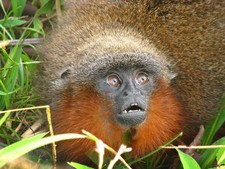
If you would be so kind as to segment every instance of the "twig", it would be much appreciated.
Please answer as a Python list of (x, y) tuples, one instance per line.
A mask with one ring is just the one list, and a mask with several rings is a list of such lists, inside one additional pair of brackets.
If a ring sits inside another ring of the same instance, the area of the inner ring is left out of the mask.
[[(99, 140), (97, 137), (90, 133), (84, 130), (81, 131), (87, 136), (87, 138), (96, 142)], [(109, 146), (105, 144), (104, 145), (104, 146), (107, 150), (116, 155), (117, 153), (114, 149)], [(131, 168), (124, 159), (120, 156), (119, 155), (119, 159), (128, 169), (132, 169)]]
[[(24, 44), (31, 44), (35, 45), (40, 43), (40, 39), (38, 38), (32, 38), (30, 39), (25, 39), (21, 42)], [(10, 43), (12, 45), (16, 45), (20, 40), (11, 40)]]
[(105, 152), (104, 143), (103, 144), (102, 140), (98, 139), (96, 143), (96, 147), (95, 151), (98, 153), (99, 157), (98, 169), (102, 169), (102, 168), (104, 161), (104, 156)]
[[(53, 127), (52, 126), (51, 117), (50, 106), (48, 106), (47, 108), (46, 106), (46, 111), (49, 128), (50, 134), (52, 136), (54, 136)], [(52, 142), (52, 146), (53, 160), (54, 165), (53, 169), (56, 169), (57, 156), (56, 153), (56, 146), (55, 142)]]
[(44, 105), (42, 106), (29, 107), (25, 108), (12, 109), (10, 110), (0, 111), (0, 114), (4, 114), (10, 112), (8, 113), (21, 111), (30, 110), (41, 109), (45, 109), (49, 107), (49, 105)]
[(10, 40), (0, 41), (0, 48), (3, 48), (9, 45), (15, 46), (17, 43), (22, 42), (22, 44), (31, 44), (36, 45), (40, 43), (40, 39), (36, 38), (31, 38), (33, 39), (27, 39), (21, 40), (15, 39), (17, 40)]
[(112, 169), (115, 164), (120, 158), (122, 154), (128, 152), (132, 151), (132, 149), (131, 148), (127, 148), (126, 146), (122, 144), (119, 149), (116, 155), (113, 160), (111, 160), (109, 165), (107, 169)]
[(192, 146), (180, 145), (178, 146), (163, 146), (164, 149), (173, 149), (177, 148), (182, 149), (210, 149), (221, 148), (225, 148), (225, 145), (213, 145), (199, 146)]
[[(205, 130), (203, 125), (201, 125), (198, 133), (192, 142), (189, 146), (190, 147), (194, 146), (198, 146), (200, 143), (203, 136)], [(195, 150), (193, 149), (188, 149), (184, 152), (187, 154), (192, 155), (195, 153)]]
[(43, 123), (44, 125), (44, 120), (42, 119), (38, 119), (32, 126), (21, 135), (21, 137), (26, 138), (31, 136), (31, 134), (35, 134), (34, 133)]
[(160, 151), (164, 148), (168, 146), (166, 145), (169, 145), (177, 139), (183, 135), (182, 131), (181, 133), (180, 133), (169, 141), (170, 142), (165, 143), (165, 145), (164, 146), (160, 146), (159, 148), (144, 156), (133, 161), (129, 163), (131, 165), (141, 161), (153, 155), (154, 154), (155, 154)]
[(61, 16), (62, 14), (61, 5), (60, 4), (60, 0), (56, 0), (56, 10), (57, 16)]

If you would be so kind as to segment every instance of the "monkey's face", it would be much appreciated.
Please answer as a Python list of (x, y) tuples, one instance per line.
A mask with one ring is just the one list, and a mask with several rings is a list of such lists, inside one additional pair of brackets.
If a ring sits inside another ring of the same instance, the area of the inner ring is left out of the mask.
[(154, 77), (152, 73), (140, 67), (138, 68), (132, 68), (124, 69), (126, 68), (114, 69), (113, 71), (109, 71), (100, 78), (97, 81), (96, 87), (98, 92), (107, 96), (113, 102), (114, 106), (114, 115), (117, 122), (121, 125), (130, 127), (138, 125), (144, 122), (146, 118), (147, 114), (147, 110), (148, 98), (151, 93), (152, 93), (154, 85)]

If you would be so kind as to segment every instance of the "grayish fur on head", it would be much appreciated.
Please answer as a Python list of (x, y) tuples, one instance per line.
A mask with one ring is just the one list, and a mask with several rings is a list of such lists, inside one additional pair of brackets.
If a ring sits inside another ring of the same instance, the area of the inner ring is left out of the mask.
[[(93, 9), (89, 8), (87, 4), (83, 9), (81, 4), (78, 9), (75, 4), (72, 3), (75, 7), (65, 12), (70, 14), (58, 20), (58, 24), (52, 34), (49, 35), (39, 48), (41, 57), (43, 61), (39, 69), (40, 70), (38, 80), (40, 91), (48, 91), (41, 94), (46, 98), (55, 99), (54, 95), (60, 95), (60, 91), (66, 88), (68, 85), (73, 83), (82, 85), (89, 84), (93, 81), (93, 77), (99, 74), (102, 70), (106, 70), (110, 67), (115, 67), (123, 65), (124, 67), (134, 65), (132, 66), (140, 65), (155, 72), (169, 81), (175, 75), (168, 69), (169, 65), (162, 53), (157, 50), (151, 42), (133, 28), (128, 26), (125, 26), (116, 21), (119, 19), (107, 15), (101, 20), (94, 19), (90, 21), (91, 14), (97, 15), (99, 9)], [(100, 4), (98, 8), (102, 8)], [(40, 85), (42, 84), (46, 84), (46, 86)], [(113, 3), (111, 8), (114, 8)]]

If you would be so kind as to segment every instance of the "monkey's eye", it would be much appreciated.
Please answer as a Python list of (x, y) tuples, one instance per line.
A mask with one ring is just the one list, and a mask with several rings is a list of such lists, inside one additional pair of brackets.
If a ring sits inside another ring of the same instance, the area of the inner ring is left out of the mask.
[(147, 74), (142, 72), (140, 73), (138, 73), (135, 78), (137, 84), (142, 85), (143, 85), (149, 82), (149, 79)]
[(119, 77), (117, 76), (119, 75), (113, 74), (112, 74), (108, 76), (107, 79), (106, 83), (110, 86), (113, 87), (119, 87), (121, 85), (121, 81)]

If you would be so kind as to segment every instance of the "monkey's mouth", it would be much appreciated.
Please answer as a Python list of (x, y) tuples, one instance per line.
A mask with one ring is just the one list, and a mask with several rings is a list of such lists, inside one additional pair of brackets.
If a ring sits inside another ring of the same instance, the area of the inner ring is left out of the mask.
[(130, 126), (134, 126), (140, 124), (145, 120), (146, 116), (146, 112), (144, 108), (136, 103), (132, 103), (132, 104), (116, 115), (117, 120), (121, 125)]
[(121, 112), (121, 114), (125, 114), (134, 112), (143, 111), (144, 111), (143, 108), (142, 108), (136, 103), (131, 104), (128, 108), (127, 108)]

